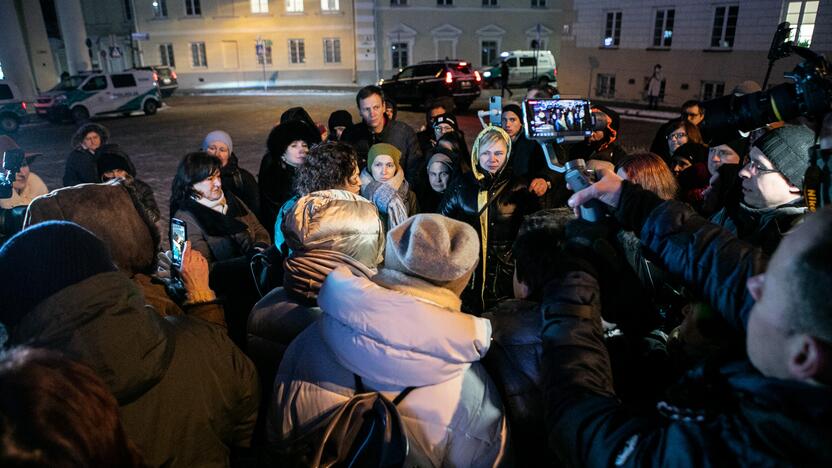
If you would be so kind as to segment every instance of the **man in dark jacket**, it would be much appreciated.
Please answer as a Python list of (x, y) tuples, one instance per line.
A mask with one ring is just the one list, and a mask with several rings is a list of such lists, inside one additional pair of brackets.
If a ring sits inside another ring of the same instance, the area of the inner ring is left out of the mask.
[[(228, 467), (230, 446), (248, 446), (256, 420), (259, 397), (256, 371), (252, 363), (230, 340), (224, 327), (188, 315), (162, 318), (147, 305), (139, 287), (115, 267), (105, 244), (91, 233), (74, 223), (52, 221), (38, 224), (19, 233), (0, 248), (0, 295), (3, 299), (0, 320), (10, 330), (10, 343), (57, 350), (93, 369), (105, 382), (117, 400), (128, 436), (138, 445), (149, 466), (189, 467), (197, 466)], [(213, 295), (207, 285), (207, 262), (186, 246), (181, 277), (189, 292), (189, 302), (211, 308)]]
[(356, 100), (362, 121), (346, 129), (342, 135), (341, 140), (353, 145), (358, 153), (360, 169), (366, 167), (367, 154), (371, 146), (377, 143), (390, 143), (401, 151), (401, 167), (404, 168), (405, 178), (412, 187), (421, 187), (419, 182), (425, 165), (415, 132), (407, 124), (397, 120), (389, 120), (385, 114), (386, 108), (384, 94), (381, 88), (374, 86), (366, 86), (358, 92)]
[(767, 254), (772, 254), (785, 234), (801, 221), (807, 209), (803, 200), (801, 190), (805, 173), (809, 165), (808, 150), (814, 143), (814, 133), (802, 125), (787, 125), (768, 132), (756, 141), (750, 152), (750, 161), (738, 172), (742, 183), (743, 202), (736, 206), (724, 208), (711, 217), (711, 221), (724, 227), (739, 237), (759, 247)]
[(639, 234), (644, 246), (658, 256), (669, 272), (682, 278), (697, 293), (704, 297), (741, 337), (744, 333), (749, 360), (715, 367), (706, 366), (691, 373), (679, 390), (657, 405), (655, 414), (636, 415), (624, 410), (612, 389), (608, 357), (601, 339), (599, 285), (608, 287), (594, 262), (579, 258), (565, 261), (564, 275), (550, 286), (544, 298), (544, 374), (550, 444), (563, 459), (576, 466), (666, 466), (743, 465), (766, 466), (804, 465), (825, 466), (832, 463), (832, 425), (828, 424), (832, 413), (832, 312), (832, 264), (829, 260), (832, 249), (832, 211), (826, 210), (812, 216), (783, 241), (770, 261), (762, 252), (702, 218), (680, 202), (660, 200), (656, 195), (620, 179), (609, 171), (602, 171), (603, 179), (569, 199), (572, 207), (597, 198), (613, 208), (619, 223)]

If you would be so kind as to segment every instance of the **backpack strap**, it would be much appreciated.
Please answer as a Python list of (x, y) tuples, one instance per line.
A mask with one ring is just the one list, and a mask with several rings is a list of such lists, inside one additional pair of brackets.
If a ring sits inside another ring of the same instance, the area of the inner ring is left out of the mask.
[[(396, 406), (413, 390), (418, 387), (406, 387), (403, 391), (396, 396), (391, 402)], [(356, 374), (354, 374), (356, 394), (366, 393), (367, 391), (360, 376)]]

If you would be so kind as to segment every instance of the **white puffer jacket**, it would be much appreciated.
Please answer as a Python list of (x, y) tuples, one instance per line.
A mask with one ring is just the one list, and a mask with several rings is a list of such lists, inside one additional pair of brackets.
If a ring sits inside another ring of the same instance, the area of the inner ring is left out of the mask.
[(379, 391), (391, 400), (409, 385), (417, 387), (397, 406), (410, 432), (414, 449), (427, 456), (434, 466), (495, 466), (504, 460), (508, 437), (506, 422), (497, 389), (479, 361), (487, 352), (491, 338), (490, 321), (445, 308), (432, 302), (379, 286), (368, 279), (354, 276), (346, 268), (338, 268), (327, 277), (317, 299), (324, 315), (294, 340), (286, 352), (275, 381), (275, 396), (269, 418), (269, 438), (274, 441), (297, 436), (320, 421), (328, 412), (354, 395), (354, 373), (360, 375), (367, 388)]

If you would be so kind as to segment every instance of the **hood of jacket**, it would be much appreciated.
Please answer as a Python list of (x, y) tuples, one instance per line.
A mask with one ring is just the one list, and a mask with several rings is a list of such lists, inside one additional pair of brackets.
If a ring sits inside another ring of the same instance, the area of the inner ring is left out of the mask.
[(119, 271), (96, 275), (63, 289), (40, 303), (27, 315), (13, 331), (11, 341), (15, 344), (46, 348), (60, 351), (92, 368), (105, 382), (120, 404), (124, 405), (140, 397), (160, 381), (170, 364), (175, 346), (170, 334), (170, 325), (151, 308), (147, 307), (140, 287)]
[(344, 268), (338, 268), (328, 276), (319, 294), (318, 303), (324, 313), (319, 323), (324, 341), (342, 366), (376, 383), (398, 386), (426, 386), (444, 382), (461, 374), (487, 353), (491, 338), (491, 326), (488, 320), (446, 308), (416, 297), (384, 288), (365, 278), (356, 277)]
[(102, 184), (85, 184), (59, 189), (33, 200), (27, 212), (24, 227), (28, 227), (41, 222), (52, 220), (70, 221), (78, 224), (92, 232), (106, 244), (114, 263), (122, 271), (130, 275), (141, 273), (151, 274), (155, 271), (157, 249), (160, 243), (160, 233), (142, 205), (134, 187), (119, 180), (115, 180)]
[[(502, 176), (508, 172), (507, 169), (510, 165), (510, 158), (512, 146), (512, 142), (510, 137), (502, 128), (490, 125), (479, 133), (474, 142), (471, 152), (471, 166), (473, 174), (476, 180), (482, 183), (484, 181), (489, 182), (493, 180), (497, 180), (503, 178)], [(479, 166), (478, 155), (479, 157), (480, 141), (482, 136), (489, 132), (495, 131), (500, 135), (506, 143), (506, 160), (501, 168), (496, 174), (492, 175), (488, 172), (484, 172)]]
[(360, 196), (344, 190), (325, 190), (308, 194), (299, 199), (291, 212), (285, 215), (281, 228), (287, 244), (292, 251), (328, 250), (342, 253), (359, 261), (368, 268), (373, 269), (382, 262), (384, 249), (384, 230), (376, 208), (371, 202)]

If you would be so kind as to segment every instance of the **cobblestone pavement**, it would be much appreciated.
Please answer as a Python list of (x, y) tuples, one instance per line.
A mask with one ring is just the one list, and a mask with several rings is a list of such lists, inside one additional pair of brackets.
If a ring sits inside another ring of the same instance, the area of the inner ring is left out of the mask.
[[(325, 123), (330, 113), (338, 109), (347, 109), (358, 119), (353, 93), (337, 92), (297, 92), (290, 95), (266, 96), (174, 96), (166, 100), (166, 106), (155, 115), (147, 116), (137, 113), (129, 117), (108, 117), (95, 120), (109, 129), (112, 143), (117, 143), (131, 156), (137, 168), (138, 177), (151, 185), (154, 190), (158, 204), (166, 217), (171, 182), (179, 160), (185, 153), (198, 149), (204, 136), (211, 130), (222, 129), (228, 132), (234, 140), (234, 148), (241, 165), (256, 176), (265, 148), (267, 135), (283, 111), (294, 106), (304, 106), (316, 122)], [(50, 189), (60, 188), (66, 156), (70, 153), (70, 140), (76, 126), (68, 123), (59, 125), (36, 121), (22, 127), (14, 137), (24, 150), (44, 153), (32, 165), (32, 170), (41, 176)], [(621, 128), (622, 142), (628, 151), (648, 147), (659, 124), (623, 119)], [(481, 108), (488, 106), (484, 97), (471, 109), (459, 118), (462, 128), (471, 143), (481, 127), (476, 115), (477, 105)], [(404, 107), (399, 111), (398, 118), (418, 130), (424, 123), (424, 113)]]

